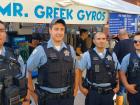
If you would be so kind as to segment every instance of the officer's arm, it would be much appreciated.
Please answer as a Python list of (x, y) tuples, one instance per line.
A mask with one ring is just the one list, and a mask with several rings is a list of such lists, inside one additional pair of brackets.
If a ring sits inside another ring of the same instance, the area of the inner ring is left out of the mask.
[(130, 54), (129, 54), (125, 56), (122, 61), (120, 70), (119, 75), (120, 73), (120, 78), (127, 91), (128, 91), (133, 94), (136, 94), (137, 92), (135, 88), (136, 86), (136, 84), (130, 84), (128, 83), (126, 74), (128, 65), (129, 65)]
[(125, 87), (127, 91), (131, 93), (132, 94), (136, 94), (137, 92), (135, 87), (137, 86), (134, 84), (129, 84), (127, 80), (127, 78), (124, 71), (121, 70), (120, 72), (120, 76), (121, 80)]
[(33, 97), (36, 104), (37, 105), (38, 101), (38, 98), (34, 90), (33, 80), (32, 77), (32, 73), (31, 72), (27, 72), (29, 73), (28, 76), (28, 88), (29, 94)]
[(127, 87), (129, 84), (127, 80), (127, 78), (125, 72), (122, 70), (120, 70), (119, 75), (120, 73), (120, 78), (125, 87)]
[(78, 68), (77, 66), (79, 73), (79, 88), (81, 92), (85, 95), (87, 95), (88, 91), (87, 89), (82, 86), (83, 82), (82, 76), (83, 70), (85, 70), (89, 67), (88, 64), (90, 60), (89, 52), (85, 52), (82, 57), (78, 63)]
[[(32, 92), (33, 94), (34, 90), (32, 78), (31, 72), (28, 72), (27, 81), (28, 79), (28, 85), (27, 86), (28, 88), (26, 97), (23, 102), (22, 105), (30, 105), (30, 97)], [(34, 97), (35, 102), (37, 102), (37, 101)]]
[(79, 86), (80, 92), (82, 90), (83, 86), (82, 85), (83, 81), (82, 78), (82, 74), (83, 72), (79, 69), (78, 68), (79, 74)]
[(119, 76), (118, 71), (120, 68), (120, 64), (117, 57), (115, 52), (112, 53), (112, 54), (114, 62), (115, 62), (116, 74), (116, 80), (117, 84), (115, 88), (113, 89), (114, 93), (117, 93), (119, 90)]
[(72, 46), (70, 46), (72, 55), (74, 62), (75, 75), (74, 84), (74, 94), (72, 95), (76, 96), (78, 91), (79, 77), (79, 71), (75, 68), (77, 68), (77, 64), (76, 55), (74, 50)]
[(127, 68), (129, 64), (130, 55), (131, 54), (127, 55), (122, 59), (122, 61), (119, 73), (120, 78), (125, 87), (129, 86), (128, 85), (127, 77), (126, 76)]
[(86, 96), (88, 93), (88, 89), (87, 89), (84, 87), (83, 87), (82, 83), (83, 85), (82, 73), (84, 72), (79, 69), (79, 88), (82, 93)]
[(114, 93), (117, 93), (118, 92), (120, 87), (119, 77), (118, 70), (117, 72), (116, 77), (117, 81), (116, 79), (117, 83), (117, 84), (115, 88), (113, 89)]
[[(30, 94), (34, 99), (37, 104), (37, 97), (34, 91), (34, 86), (32, 78), (32, 69), (33, 71), (35, 67), (36, 68), (40, 65), (40, 61), (42, 61), (39, 59), (47, 58), (43, 55), (43, 51), (44, 51), (42, 47), (38, 46), (38, 47), (34, 49), (34, 50), (30, 56), (27, 62), (27, 69), (28, 73), (27, 71), (28, 75), (27, 73), (28, 85), (28, 90), (27, 97), (26, 97), (29, 101), (30, 98)], [(46, 62), (45, 59), (43, 63)]]
[(79, 81), (79, 74), (80, 76), (79, 71), (77, 68), (75, 71), (75, 78), (74, 91), (74, 96), (76, 96), (78, 91)]

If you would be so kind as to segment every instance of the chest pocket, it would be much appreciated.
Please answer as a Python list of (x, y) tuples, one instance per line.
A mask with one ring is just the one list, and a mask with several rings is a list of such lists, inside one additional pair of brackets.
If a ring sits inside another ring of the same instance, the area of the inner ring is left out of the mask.
[(69, 62), (73, 62), (73, 58), (70, 56), (65, 56), (63, 59), (64, 61)]
[(55, 53), (50, 53), (48, 56), (48, 61), (55, 62), (59, 60), (58, 55)]

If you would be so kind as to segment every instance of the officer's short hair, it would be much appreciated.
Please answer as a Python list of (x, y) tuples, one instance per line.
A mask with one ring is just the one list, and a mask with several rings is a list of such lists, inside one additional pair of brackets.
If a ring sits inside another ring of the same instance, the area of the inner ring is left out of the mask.
[(56, 23), (60, 23), (64, 25), (66, 29), (66, 24), (64, 20), (60, 18), (54, 18), (51, 22), (49, 26), (50, 29), (52, 29), (53, 25), (58, 24)]
[(93, 37), (94, 40), (95, 38), (95, 37), (102, 34), (106, 36), (107, 37), (105, 34), (106, 33), (101, 32), (97, 32)]
[(80, 36), (84, 33), (89, 31), (86, 29), (80, 29)]
[(140, 32), (136, 32), (133, 38), (136, 36), (140, 36)]

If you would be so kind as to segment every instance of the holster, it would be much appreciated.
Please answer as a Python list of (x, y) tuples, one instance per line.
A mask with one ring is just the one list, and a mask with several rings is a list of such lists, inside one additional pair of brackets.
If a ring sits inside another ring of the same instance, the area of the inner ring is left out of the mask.
[(15, 86), (11, 86), (7, 88), (5, 88), (4, 93), (4, 98), (5, 96), (4, 101), (4, 105), (20, 105), (21, 104), (20, 101), (19, 88)]
[(83, 81), (82, 86), (87, 89), (89, 89), (90, 85), (87, 81), (86, 78), (83, 78)]
[(38, 97), (38, 105), (46, 105), (46, 96), (45, 91), (40, 88), (38, 84), (35, 84), (35, 91)]
[(140, 85), (136, 85), (135, 89), (139, 92), (140, 92)]

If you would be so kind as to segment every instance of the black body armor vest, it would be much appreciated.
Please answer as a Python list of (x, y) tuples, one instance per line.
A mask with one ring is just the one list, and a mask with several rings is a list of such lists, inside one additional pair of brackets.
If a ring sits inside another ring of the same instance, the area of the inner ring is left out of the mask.
[(42, 44), (43, 47), (47, 57), (47, 61), (46, 64), (42, 65), (39, 69), (39, 73), (38, 80), (39, 85), (48, 87), (53, 88), (60, 88), (64, 87), (71, 86), (73, 85), (74, 75), (74, 70), (73, 59), (71, 53), (70, 47), (71, 46), (67, 45), (67, 48), (64, 48), (60, 51), (58, 51), (53, 48), (47, 48), (47, 43), (43, 43), (45, 44)]
[(13, 50), (9, 48), (5, 47), (5, 52), (6, 50), (5, 56), (0, 55), (0, 77), (1, 81), (4, 81), (2, 80), (8, 76), (15, 76), (20, 73), (21, 73), (20, 70), (20, 65), (17, 60), (17, 58), (18, 57), (14, 56)]
[(128, 73), (128, 82), (131, 84), (135, 84), (140, 86), (140, 59), (137, 55), (136, 53), (131, 53), (130, 56), (128, 68), (127, 75)]
[(108, 50), (106, 53), (105, 58), (101, 59), (95, 51), (92, 50), (94, 49), (90, 49), (89, 52), (91, 60), (91, 67), (88, 71), (87, 69), (87, 73), (86, 77), (91, 83), (95, 83), (99, 84), (104, 83), (111, 83), (113, 85), (115, 84), (116, 86), (116, 73), (117, 71), (115, 69), (115, 64), (113, 60), (112, 56), (109, 52)]

